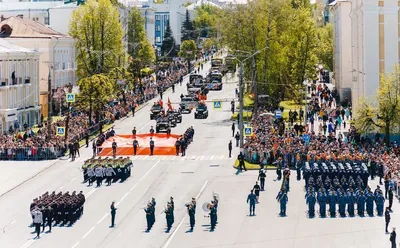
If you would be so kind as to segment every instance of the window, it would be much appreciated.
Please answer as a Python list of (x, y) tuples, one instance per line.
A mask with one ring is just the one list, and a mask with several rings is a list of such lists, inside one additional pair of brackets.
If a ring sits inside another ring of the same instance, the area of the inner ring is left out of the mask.
[(164, 21), (168, 21), (169, 20), (169, 16), (167, 15), (164, 16)]
[(49, 21), (49, 17), (45, 17), (44, 19), (44, 23), (45, 25), (49, 25), (50, 24)]
[(159, 15), (155, 15), (155, 20), (159, 20), (158, 21), (160, 20), (160, 16)]
[(156, 31), (161, 31), (161, 29), (160, 25), (156, 25)]
[(159, 43), (161, 42), (161, 37), (156, 37), (156, 42)]
[(39, 20), (39, 18), (37, 17), (33, 17), (32, 20), (38, 22)]

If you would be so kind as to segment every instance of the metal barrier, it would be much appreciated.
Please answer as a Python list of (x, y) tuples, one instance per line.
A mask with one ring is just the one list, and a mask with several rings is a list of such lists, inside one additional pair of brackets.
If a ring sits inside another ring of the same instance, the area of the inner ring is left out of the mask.
[(65, 152), (65, 148), (60, 147), (56, 146), (57, 147), (40, 147), (36, 148), (36, 147), (29, 148), (25, 147), (11, 148), (0, 148), (0, 160), (16, 161), (31, 160), (49, 160), (56, 159), (62, 156)]

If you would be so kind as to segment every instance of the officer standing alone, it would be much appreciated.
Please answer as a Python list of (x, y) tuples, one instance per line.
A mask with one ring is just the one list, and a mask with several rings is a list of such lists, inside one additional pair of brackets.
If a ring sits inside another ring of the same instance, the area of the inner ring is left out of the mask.
[(139, 145), (139, 144), (136, 138), (135, 137), (133, 143), (134, 155), (138, 154), (137, 153), (137, 148)]
[(232, 148), (232, 141), (230, 141), (228, 145), (229, 154), (229, 158), (231, 158)]
[(154, 144), (155, 146), (154, 139), (153, 141), (151, 137), (150, 139), (150, 143), (149, 141), (150, 147), (150, 156), (153, 156), (154, 148)]
[(236, 136), (235, 135), (235, 123), (232, 123), (232, 137)]
[(389, 209), (390, 208), (386, 207), (385, 214), (385, 232), (388, 233), (389, 233), (388, 230), (388, 226), (390, 222), (391, 218)]
[(110, 207), (111, 213), (111, 226), (109, 227), (114, 227), (115, 225), (115, 221), (116, 211), (117, 209), (114, 204), (115, 204), (115, 201), (113, 201)]
[(115, 139), (113, 139), (112, 148), (113, 154), (113, 158), (117, 157), (116, 156), (117, 142), (116, 144)]

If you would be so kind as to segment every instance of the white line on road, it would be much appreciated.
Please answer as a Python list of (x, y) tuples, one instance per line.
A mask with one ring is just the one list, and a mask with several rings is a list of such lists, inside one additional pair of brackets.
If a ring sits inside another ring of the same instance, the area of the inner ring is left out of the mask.
[(77, 178), (75, 177), (71, 179), (71, 182), (75, 180)]
[(94, 226), (81, 238), (84, 239), (96, 228)]
[(118, 204), (122, 202), (129, 194), (129, 192), (125, 193), (125, 194), (118, 203)]
[(79, 244), (79, 242), (77, 242), (70, 248), (74, 248), (78, 246)]
[(151, 123), (153, 122), (151, 121), (148, 122), (148, 123), (143, 126), (139, 131), (138, 129), (138, 133), (139, 133), (147, 126)]
[(90, 190), (86, 195), (86, 199), (91, 195), (98, 189), (96, 188), (94, 188)]
[(64, 187), (62, 185), (59, 189), (60, 192)]
[[(167, 241), (163, 247), (163, 248), (167, 248), (181, 226), (186, 218), (186, 215), (180, 222), (177, 227), (172, 234), (168, 239)], [(204, 190), (208, 182), (209, 181), (205, 181), (204, 185), (203, 186), (200, 190), (197, 196), (196, 195), (196, 200), (198, 199)]]
[(32, 239), (32, 240), (27, 241), (24, 245), (19, 248), (26, 248), (30, 246), (30, 245), (36, 241), (37, 240)]
[(108, 213), (104, 215), (97, 223), (98, 224), (100, 224), (108, 215)]
[(216, 155), (212, 155), (210, 158), (210, 160), (213, 160), (215, 156)]
[[(129, 191), (130, 192), (135, 188), (136, 188), (139, 183), (155, 168), (160, 161), (158, 161), (151, 167), (153, 168), (149, 168), (151, 169), (147, 171), (142, 177), (143, 178), (140, 178), (138, 182), (134, 185), (132, 187)], [(117, 204), (119, 204), (118, 202)]]
[(16, 221), (16, 220), (15, 220), (11, 222), (11, 226), (12, 225), (17, 222)]

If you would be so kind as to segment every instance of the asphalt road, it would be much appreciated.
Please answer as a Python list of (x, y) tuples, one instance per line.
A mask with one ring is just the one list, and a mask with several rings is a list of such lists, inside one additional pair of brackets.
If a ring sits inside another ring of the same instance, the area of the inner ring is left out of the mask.
[[(30, 248), (131, 247), (150, 248), (155, 247), (172, 248), (205, 247), (323, 247), (389, 247), (389, 236), (384, 234), (384, 219), (379, 217), (322, 219), (316, 218), (311, 220), (306, 217), (306, 207), (302, 182), (297, 182), (293, 176), (286, 218), (278, 218), (279, 206), (274, 199), (280, 187), (280, 182), (274, 181), (275, 175), (274, 171), (269, 171), (267, 176), (266, 191), (261, 193), (260, 202), (256, 208), (256, 216), (249, 218), (246, 198), (257, 177), (256, 171), (242, 173), (237, 175), (232, 166), (234, 159), (228, 158), (228, 143), (231, 138), (230, 103), (223, 103), (223, 110), (214, 110), (209, 102), (209, 117), (205, 120), (194, 120), (193, 114), (183, 116), (183, 122), (173, 129), (171, 133), (182, 133), (190, 126), (194, 126), (195, 130), (194, 142), (189, 146), (186, 157), (166, 156), (140, 156), (133, 158), (134, 165), (131, 177), (123, 183), (116, 183), (109, 187), (103, 185), (99, 188), (89, 187), (82, 183), (82, 173), (80, 169), (84, 160), (91, 156), (91, 147), (81, 149), (81, 157), (74, 162), (59, 160), (53, 165), (4, 195), (0, 197), (0, 247), (13, 248)], [(33, 228), (29, 228), (30, 220), (29, 205), (33, 199), (47, 191), (83, 191), (87, 199), (83, 216), (71, 227), (53, 227), (53, 232), (42, 234), (41, 239), (34, 239)], [(148, 131), (155, 122), (149, 120), (150, 104), (131, 117), (117, 123), (115, 127), (116, 133), (129, 134), (135, 125), (139, 133)], [(217, 192), (220, 196), (218, 215), (218, 224), (214, 232), (209, 232), (209, 219), (201, 209), (202, 203), (211, 201), (213, 192)], [(156, 199), (156, 223), (149, 233), (145, 233), (146, 225), (144, 208), (152, 196)], [(171, 195), (175, 199), (175, 222), (170, 232), (165, 234), (166, 220), (162, 211)], [(187, 233), (189, 221), (184, 204), (189, 202), (192, 196), (197, 198), (196, 226), (193, 233)], [(235, 84), (225, 84), (223, 91), (209, 92), (208, 99), (234, 98)], [(169, 90), (164, 96), (164, 103), (170, 96), (171, 102), (178, 102), (180, 94), (186, 92), (186, 80), (182, 87), (177, 86), (174, 95)], [(116, 228), (110, 228), (110, 204), (114, 199), (117, 203)], [(400, 219), (397, 212), (398, 203), (394, 203), (391, 226), (400, 226)], [(15, 186), (18, 177), (10, 175), (8, 183)], [(39, 166), (25, 161), (22, 166)], [(238, 152), (238, 148), (234, 147), (234, 158)], [(12, 165), (7, 165), (1, 169), (5, 170)], [(32, 169), (32, 176), (38, 171)], [(238, 81), (234, 78), (228, 81)], [(17, 173), (10, 169), (10, 173)]]

